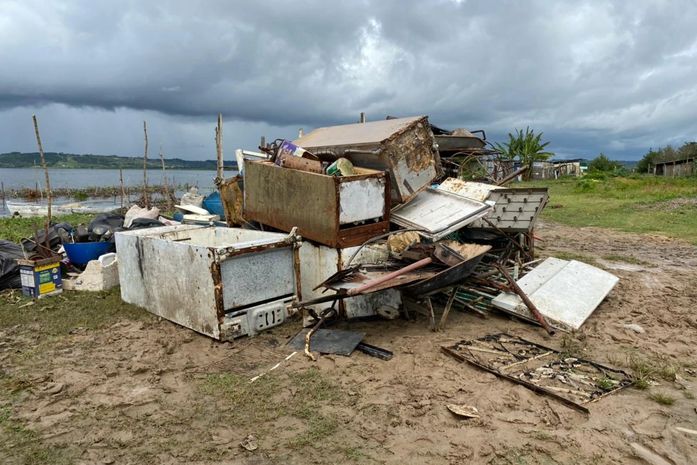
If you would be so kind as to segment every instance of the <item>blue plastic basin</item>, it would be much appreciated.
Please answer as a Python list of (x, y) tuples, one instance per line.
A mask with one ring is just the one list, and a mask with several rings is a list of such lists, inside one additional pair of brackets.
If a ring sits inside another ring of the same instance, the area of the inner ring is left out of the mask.
[(71, 263), (79, 265), (86, 265), (89, 261), (98, 259), (101, 256), (114, 250), (114, 244), (109, 242), (85, 242), (83, 243), (64, 243), (63, 245), (68, 258)]
[(220, 216), (221, 219), (225, 220), (225, 214), (223, 205), (221, 197), (219, 191), (215, 191), (203, 199), (202, 206), (212, 214)]

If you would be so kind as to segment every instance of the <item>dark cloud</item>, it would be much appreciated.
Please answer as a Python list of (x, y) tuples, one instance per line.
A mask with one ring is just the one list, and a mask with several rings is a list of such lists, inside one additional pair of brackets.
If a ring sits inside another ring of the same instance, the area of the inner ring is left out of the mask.
[(593, 156), (601, 151), (617, 158), (637, 158), (651, 146), (694, 140), (697, 127), (697, 6), (691, 1), (660, 2), (582, 1), (571, 2), (401, 1), (353, 1), (237, 2), (221, 1), (117, 2), (0, 0), (0, 151), (32, 149), (31, 127), (25, 129), (27, 116), (36, 111), (60, 150), (127, 153), (139, 151), (138, 122), (147, 119), (175, 155), (196, 158), (210, 157), (214, 114), (224, 112), (229, 144), (253, 146), (261, 135), (292, 137), (297, 129), (353, 121), (362, 110), (370, 116), (428, 114), (435, 124), (486, 129), (491, 138), (500, 138), (516, 127), (530, 126), (545, 132), (557, 153), (570, 156)]

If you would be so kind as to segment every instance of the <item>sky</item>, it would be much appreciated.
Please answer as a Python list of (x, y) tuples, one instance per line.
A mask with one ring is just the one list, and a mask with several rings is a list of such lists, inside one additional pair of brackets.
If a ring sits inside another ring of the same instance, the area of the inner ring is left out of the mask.
[(469, 0), (235, 1), (0, 0), (0, 152), (37, 150), (31, 116), (37, 114), (45, 151), (80, 153), (143, 155), (143, 120), (148, 122), (150, 147), (162, 146), (165, 156), (192, 159), (215, 159), (214, 128), (218, 111), (223, 114), (225, 159), (231, 159), (235, 148), (255, 149), (260, 139), (295, 138), (299, 130), (355, 122), (363, 111), (369, 121), (394, 116), (428, 115), (431, 123), (447, 128), (485, 129), (489, 141), (503, 141), (513, 129), (530, 127), (543, 134), (558, 158), (594, 158), (599, 152), (620, 160), (640, 159), (648, 149), (697, 139), (697, 0), (654, 1), (473, 1)]

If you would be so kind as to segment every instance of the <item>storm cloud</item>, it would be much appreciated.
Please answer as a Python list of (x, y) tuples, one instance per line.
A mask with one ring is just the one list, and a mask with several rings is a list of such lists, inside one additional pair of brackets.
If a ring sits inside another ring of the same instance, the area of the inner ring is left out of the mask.
[(212, 158), (215, 114), (225, 115), (225, 149), (256, 146), (260, 137), (294, 137), (298, 129), (356, 121), (360, 111), (377, 120), (389, 115), (427, 114), (435, 125), (486, 130), (489, 139), (499, 140), (515, 128), (529, 126), (544, 132), (553, 150), (563, 157), (592, 157), (602, 151), (617, 159), (637, 159), (650, 147), (697, 139), (697, 6), (695, 2), (511, 1), (268, 1), (246, 2), (214, 1), (0, 1), (0, 151), (34, 151), (31, 114), (39, 115), (47, 151), (131, 154), (141, 151), (142, 120), (148, 120), (155, 142), (163, 144), (168, 155), (189, 158)]

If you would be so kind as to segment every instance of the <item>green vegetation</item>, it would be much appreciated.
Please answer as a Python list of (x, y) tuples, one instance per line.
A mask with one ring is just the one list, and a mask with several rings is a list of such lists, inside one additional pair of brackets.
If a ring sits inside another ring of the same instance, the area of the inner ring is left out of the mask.
[(651, 148), (638, 163), (637, 166), (637, 171), (641, 173), (648, 173), (657, 162), (681, 160), (692, 158), (697, 158), (697, 142), (687, 142), (677, 149), (676, 149), (670, 145), (655, 150)]
[[(35, 229), (43, 229), (45, 220), (45, 217), (36, 217), (16, 218), (8, 217), (6, 218), (0, 218), (0, 238), (14, 242), (18, 242), (22, 239), (33, 235)], [(59, 223), (66, 222), (74, 226), (82, 223), (87, 224), (94, 218), (95, 214), (82, 214), (73, 214), (54, 216), (52, 220), (57, 224)]]
[[(26, 428), (23, 423), (13, 418), (9, 407), (0, 405), (0, 451), (6, 463), (19, 463), (29, 465), (68, 465), (73, 463), (71, 451), (65, 447), (44, 444), (38, 434)], [(0, 372), (0, 389), (4, 389), (4, 379)]]
[(494, 146), (504, 157), (511, 160), (518, 159), (522, 165), (528, 167), (524, 175), (527, 180), (532, 175), (534, 162), (547, 160), (555, 154), (550, 152), (544, 150), (550, 142), (541, 142), (543, 133), (536, 134), (529, 127), (524, 131), (517, 128), (515, 136), (511, 133), (508, 134), (509, 141), (504, 143), (495, 143)]
[(134, 320), (154, 320), (153, 316), (143, 310), (122, 301), (119, 288), (115, 288), (109, 291), (91, 293), (67, 291), (49, 299), (40, 299), (35, 301), (22, 295), (20, 290), (7, 290), (0, 294), (0, 328), (7, 328), (17, 325), (24, 326), (29, 324), (36, 326), (34, 333), (38, 341), (44, 341), (51, 336), (65, 336), (77, 328), (94, 329), (104, 328), (124, 317)]
[[(112, 155), (77, 154), (46, 152), (45, 157), (48, 168), (64, 168), (71, 169), (75, 168), (88, 169), (143, 169), (143, 157), (128, 157)], [(28, 168), (40, 166), (40, 160), (39, 153), (29, 153), (11, 152), (0, 154), (0, 168)], [(215, 170), (217, 164), (215, 160), (196, 161), (177, 158), (165, 158), (166, 169)], [(161, 170), (161, 162), (158, 157), (148, 160), (148, 169)], [(230, 161), (226, 163), (228, 169), (236, 169), (235, 161)]]
[[(30, 346), (7, 351), (10, 357), (6, 362), (30, 360), (56, 348), (71, 333), (80, 328), (88, 330), (108, 327), (122, 318), (155, 321), (149, 313), (121, 301), (118, 288), (108, 292), (96, 293), (65, 292), (51, 298), (34, 301), (22, 295), (20, 290), (7, 290), (0, 293), (0, 329), (7, 331), (14, 327), (31, 327), (32, 338)], [(4, 459), (3, 463), (11, 463), (37, 465), (72, 465), (79, 454), (70, 445), (54, 441), (47, 443), (40, 434), (26, 427), (25, 422), (13, 416), (13, 407), (25, 397), (26, 391), (34, 388), (32, 378), (17, 370), (11, 373), (0, 368), (0, 456)]]
[(662, 405), (669, 406), (674, 404), (676, 398), (664, 393), (656, 392), (649, 394), (649, 398)]
[(617, 386), (618, 382), (609, 377), (606, 377), (599, 379), (596, 384), (598, 387), (604, 391), (609, 391), (613, 389)]
[[(320, 405), (332, 405), (343, 398), (343, 394), (338, 386), (317, 368), (311, 368), (305, 371), (286, 374), (268, 374), (251, 383), (248, 378), (229, 373), (210, 374), (205, 378), (201, 388), (204, 393), (220, 398), (228, 408), (223, 409), (235, 425), (253, 425), (257, 431), (263, 431), (265, 426), (270, 428), (279, 417), (288, 416), (301, 420), (306, 428), (290, 439), (287, 444), (293, 448), (320, 447), (324, 440), (338, 429), (338, 420), (332, 414), (321, 413)], [(298, 389), (288, 397), (286, 393), (288, 384)]]
[(633, 264), (643, 266), (651, 266), (651, 263), (637, 258), (632, 256), (624, 255), (612, 254), (602, 256), (602, 259), (613, 262), (617, 262)]
[(588, 167), (589, 171), (593, 172), (614, 173), (620, 173), (624, 170), (623, 165), (619, 162), (611, 160), (605, 155), (601, 153), (594, 159), (589, 163)]
[(569, 178), (552, 181), (537, 181), (520, 184), (517, 186), (548, 186), (550, 193), (550, 203), (543, 213), (543, 218), (572, 226), (591, 226), (615, 229), (630, 232), (659, 234), (682, 239), (697, 245), (697, 201), (697, 177), (671, 178), (635, 175), (627, 177), (586, 176), (582, 178)]

